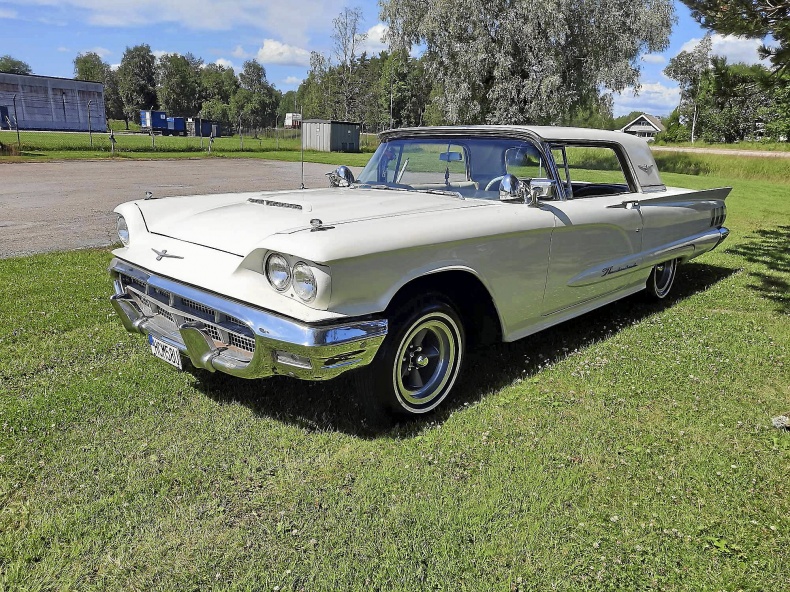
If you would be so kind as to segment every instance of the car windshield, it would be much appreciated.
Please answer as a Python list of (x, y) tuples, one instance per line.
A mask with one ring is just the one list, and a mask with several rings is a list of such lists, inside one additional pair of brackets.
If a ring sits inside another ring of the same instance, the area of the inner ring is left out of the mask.
[(443, 192), (457, 193), (464, 197), (484, 199), (499, 199), (499, 183), (504, 175), (511, 174), (521, 179), (543, 178), (550, 177), (540, 153), (534, 144), (524, 140), (497, 138), (422, 138), (418, 139), (397, 139), (382, 143), (357, 179), (357, 186), (418, 191)]

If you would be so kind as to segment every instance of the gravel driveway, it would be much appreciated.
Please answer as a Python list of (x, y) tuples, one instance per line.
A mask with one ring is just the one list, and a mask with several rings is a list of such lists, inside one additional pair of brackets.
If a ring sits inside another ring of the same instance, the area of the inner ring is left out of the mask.
[[(191, 160), (111, 161), (79, 161), (32, 163), (0, 163), (0, 258), (4, 258), (41, 252), (107, 245), (116, 241), (114, 207), (123, 202), (144, 197), (146, 191), (152, 191), (155, 196), (182, 195), (262, 190), (295, 189), (301, 184), (300, 163), (246, 159), (195, 159)], [(328, 187), (324, 173), (333, 169), (333, 165), (304, 163), (305, 185), (309, 187)]]

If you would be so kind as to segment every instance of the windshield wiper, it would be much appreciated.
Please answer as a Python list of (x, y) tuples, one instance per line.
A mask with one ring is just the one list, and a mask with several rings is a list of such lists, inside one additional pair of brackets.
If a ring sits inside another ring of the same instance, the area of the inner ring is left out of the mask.
[(465, 200), (465, 198), (460, 192), (449, 190), (430, 189), (428, 190), (424, 190), (425, 193), (443, 195), (451, 196), (456, 197), (462, 200)]

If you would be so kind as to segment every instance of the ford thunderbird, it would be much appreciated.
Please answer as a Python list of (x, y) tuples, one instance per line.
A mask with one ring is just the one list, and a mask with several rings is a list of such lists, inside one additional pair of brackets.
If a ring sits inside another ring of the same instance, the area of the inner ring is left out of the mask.
[(712, 250), (727, 237), (725, 200), (730, 188), (699, 191), (665, 186), (645, 140), (624, 133), (559, 127), (471, 126), (400, 129), (382, 133), (380, 146), (357, 177), (346, 166), (329, 173), (329, 188), (146, 199), (121, 204), (116, 210), (119, 241), (110, 269), (115, 289), (110, 301), (127, 331), (145, 335), (153, 355), (179, 368), (196, 368), (251, 379), (282, 375), (308, 380), (326, 380), (352, 370), (359, 375), (362, 394), (393, 413), (412, 416), (429, 412), (446, 400), (459, 380), (469, 346), (498, 340), (510, 343), (640, 291), (657, 300), (668, 297), (679, 265)]

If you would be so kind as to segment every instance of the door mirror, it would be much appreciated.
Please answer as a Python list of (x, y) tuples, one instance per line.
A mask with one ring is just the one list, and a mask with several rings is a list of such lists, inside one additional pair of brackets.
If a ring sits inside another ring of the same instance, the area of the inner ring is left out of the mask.
[(511, 174), (506, 174), (501, 179), (499, 187), (499, 197), (500, 201), (509, 202), (526, 202), (527, 185), (523, 183), (515, 176)]
[(348, 187), (354, 184), (355, 180), (353, 174), (349, 168), (343, 165), (339, 167), (333, 172), (326, 173), (326, 176), (328, 176), (331, 187)]
[(530, 192), (535, 194), (535, 199), (548, 200), (555, 200), (558, 196), (557, 183), (553, 180), (545, 178), (534, 178), (529, 181)]

